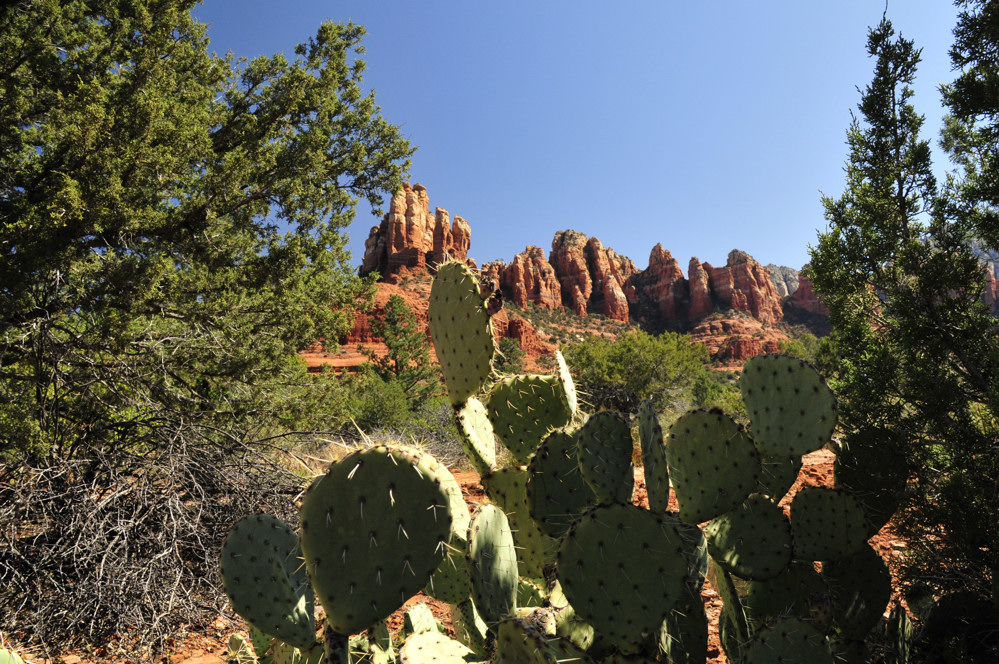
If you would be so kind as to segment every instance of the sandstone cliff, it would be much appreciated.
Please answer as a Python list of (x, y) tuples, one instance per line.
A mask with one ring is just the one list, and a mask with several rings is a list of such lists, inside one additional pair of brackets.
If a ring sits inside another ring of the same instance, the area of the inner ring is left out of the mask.
[(372, 226), (365, 244), (365, 251), (360, 270), (362, 276), (377, 270), (388, 281), (392, 281), (391, 276), (412, 271), (422, 271), (441, 263), (449, 256), (461, 260), (467, 259), (470, 242), (470, 225), (457, 214), (451, 223), (448, 211), (438, 206), (431, 214), (427, 189), (421, 184), (411, 185), (407, 181), (392, 198), (389, 211), (378, 226)]

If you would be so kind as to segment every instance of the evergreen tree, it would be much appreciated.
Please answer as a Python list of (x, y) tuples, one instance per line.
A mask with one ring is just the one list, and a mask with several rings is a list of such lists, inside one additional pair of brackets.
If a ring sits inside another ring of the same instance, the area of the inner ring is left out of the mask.
[(373, 326), (375, 335), (382, 337), (387, 347), (387, 353), (380, 357), (372, 351), (365, 351), (376, 372), (383, 380), (397, 382), (406, 396), (411, 410), (416, 410), (427, 401), (443, 394), (439, 370), (435, 362), (431, 360), (429, 343), (426, 332), (400, 295), (392, 294), (384, 307), (384, 319), (375, 319)]
[(931, 172), (929, 144), (918, 136), (924, 119), (911, 106), (912, 84), (921, 54), (911, 41), (896, 36), (889, 21), (885, 20), (869, 33), (868, 50), (876, 62), (873, 80), (862, 92), (859, 112), (848, 132), (847, 186), (841, 198), (823, 198), (828, 227), (811, 250), (811, 277), (830, 312), (834, 347), (841, 363), (832, 383), (841, 398), (841, 420), (847, 447), (886, 467), (904, 462), (911, 472), (909, 492), (895, 526), (911, 543), (904, 570), (910, 583), (929, 586), (933, 592), (962, 589), (991, 599), (993, 572), (999, 562), (999, 456), (996, 445), (997, 402), (992, 388), (999, 352), (994, 320), (982, 304), (985, 272), (971, 249), (973, 238), (966, 205), (956, 196), (952, 179), (940, 193)]

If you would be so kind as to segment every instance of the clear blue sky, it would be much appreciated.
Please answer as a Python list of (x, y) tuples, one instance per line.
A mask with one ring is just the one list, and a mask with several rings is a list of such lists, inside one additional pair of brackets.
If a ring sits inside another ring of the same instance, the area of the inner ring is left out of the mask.
[[(367, 27), (365, 84), (375, 90), (383, 113), (417, 147), (410, 178), (427, 186), (431, 203), (470, 220), (473, 256), (481, 263), (498, 258), (508, 261), (529, 243), (549, 251), (553, 234), (568, 227), (596, 237), (645, 268), (651, 248), (659, 241), (685, 266), (692, 255), (718, 266), (735, 247), (763, 262), (800, 267), (824, 222), (819, 192), (838, 196), (844, 187), (845, 129), (874, 67), (865, 50), (867, 27), (879, 23), (885, 4), (876, 0), (718, 2), (546, 0), (390, 2), (386, 0), (207, 0), (193, 13), (208, 25), (213, 49), (246, 57), (283, 52), (292, 57), (294, 45), (307, 40), (323, 20), (354, 21)], [(953, 78), (947, 54), (957, 11), (949, 0), (892, 0), (887, 11), (896, 28), (924, 49), (914, 103), (926, 117), (925, 136), (937, 141), (941, 112), (937, 87)], [(360, 261), (368, 229), (378, 221), (364, 207), (349, 232), (355, 264)], [(944, 155), (935, 152), (938, 176), (948, 168)]]

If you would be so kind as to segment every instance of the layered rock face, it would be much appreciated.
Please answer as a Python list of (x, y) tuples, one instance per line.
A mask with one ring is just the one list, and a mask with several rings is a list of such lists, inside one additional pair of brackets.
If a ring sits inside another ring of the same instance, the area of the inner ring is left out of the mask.
[(377, 270), (384, 278), (411, 270), (423, 270), (441, 263), (448, 257), (466, 261), (470, 244), (470, 227), (467, 221), (456, 215), (451, 223), (448, 211), (439, 207), (431, 214), (427, 189), (420, 184), (412, 185), (406, 181), (401, 190), (393, 196), (389, 211), (378, 226), (372, 227), (365, 245), (365, 252), (360, 270), (362, 276)]
[(535, 246), (528, 246), (525, 251), (515, 256), (510, 265), (504, 265), (497, 276), (506, 296), (519, 307), (524, 308), (530, 303), (546, 309), (557, 309), (562, 307), (562, 294), (561, 285), (553, 267), (546, 259), (543, 249)]
[(638, 272), (631, 260), (618, 254), (609, 248), (605, 249), (597, 238), (587, 238), (584, 234), (570, 230), (556, 232), (552, 242), (551, 263), (561, 287), (561, 303), (579, 315), (598, 313), (615, 320), (626, 321), (630, 319), (630, 303), (634, 298), (634, 289), (628, 285), (629, 279)]

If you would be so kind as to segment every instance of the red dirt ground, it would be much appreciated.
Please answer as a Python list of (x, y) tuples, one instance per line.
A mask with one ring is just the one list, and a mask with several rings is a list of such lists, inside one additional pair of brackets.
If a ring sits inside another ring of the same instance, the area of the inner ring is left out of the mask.
[[(223, 664), (226, 660), (228, 638), (233, 632), (245, 632), (244, 624), (219, 618), (207, 632), (189, 634), (176, 640), (170, 648), (171, 654), (160, 655), (156, 660), (165, 664)], [(786, 510), (792, 496), (805, 485), (833, 486), (833, 455), (830, 451), (822, 450), (805, 456), (802, 470), (793, 488), (781, 503)], [(706, 583), (702, 594), (709, 619), (709, 639), (707, 664), (723, 664), (728, 661), (720, 646), (717, 631), (717, 622), (722, 602), (717, 593)], [(893, 537), (886, 527), (869, 542), (880, 553), (894, 573), (896, 560), (905, 547), (904, 543)], [(439, 620), (450, 629), (449, 606), (421, 594), (413, 598), (389, 620), (390, 629), (394, 631), (402, 628), (402, 614), (405, 608), (416, 602), (426, 602)], [(472, 506), (486, 500), (476, 473), (456, 472), (455, 476), (462, 488), (467, 503)], [(109, 660), (92, 653), (73, 652), (60, 656), (53, 661), (25, 657), (30, 661), (48, 664), (89, 664)], [(635, 472), (636, 488), (634, 500), (636, 504), (647, 506), (647, 495), (643, 476), (640, 469)], [(671, 508), (676, 509), (675, 498), (671, 497)]]

